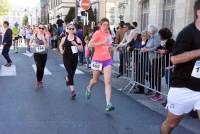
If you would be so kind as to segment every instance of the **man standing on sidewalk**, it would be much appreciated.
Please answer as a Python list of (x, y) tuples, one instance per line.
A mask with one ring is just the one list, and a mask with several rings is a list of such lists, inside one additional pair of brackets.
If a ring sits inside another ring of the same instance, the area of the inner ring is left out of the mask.
[(12, 63), (12, 62), (9, 56), (9, 51), (12, 44), (12, 31), (9, 27), (9, 22), (8, 21), (4, 21), (3, 24), (3, 28), (4, 26), (5, 31), (3, 39), (3, 47), (2, 54), (6, 60), (8, 62), (4, 65), (7, 67), (10, 67)]
[(200, 38), (199, 40), (200, 34), (200, 0), (197, 0), (194, 5), (194, 11), (196, 19), (193, 23), (185, 27), (179, 34), (173, 49), (171, 60), (175, 67), (172, 77), (172, 82), (170, 90), (168, 94), (168, 102), (167, 106), (168, 110), (169, 111), (166, 119), (163, 123), (161, 129), (161, 134), (170, 134), (171, 132), (178, 124), (182, 119), (184, 114), (188, 113), (193, 109), (198, 111), (199, 119), (200, 117)]

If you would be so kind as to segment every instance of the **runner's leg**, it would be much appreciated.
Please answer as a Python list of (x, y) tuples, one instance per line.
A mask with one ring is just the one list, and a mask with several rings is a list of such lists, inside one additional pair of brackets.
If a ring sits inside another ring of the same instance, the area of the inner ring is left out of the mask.
[(161, 130), (161, 134), (171, 134), (172, 130), (177, 126), (182, 119), (183, 117), (182, 116), (178, 116), (173, 114), (169, 112), (168, 113), (168, 114), (165, 121), (162, 123)]

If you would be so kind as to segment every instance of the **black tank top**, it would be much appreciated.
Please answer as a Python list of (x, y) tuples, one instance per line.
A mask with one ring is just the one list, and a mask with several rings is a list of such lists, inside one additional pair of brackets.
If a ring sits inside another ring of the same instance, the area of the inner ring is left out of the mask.
[[(73, 56), (74, 57), (78, 57), (78, 53), (73, 54), (71, 47), (72, 46), (74, 46), (71, 41), (68, 40), (68, 36), (67, 35), (64, 43), (64, 55), (66, 55), (72, 57)], [(74, 41), (78, 44), (76, 40), (76, 36), (75, 35), (73, 41)]]

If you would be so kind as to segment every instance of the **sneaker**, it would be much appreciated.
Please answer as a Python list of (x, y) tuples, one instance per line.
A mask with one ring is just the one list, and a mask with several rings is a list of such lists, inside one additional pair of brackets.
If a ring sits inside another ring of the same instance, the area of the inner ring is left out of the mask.
[(16, 53), (18, 53), (18, 49), (17, 48), (13, 51)]
[(3, 66), (7, 67), (11, 67), (12, 63), (8, 63)]
[(113, 111), (115, 109), (113, 105), (111, 104), (107, 104), (109, 105), (106, 105), (105, 111), (110, 112), (108, 111)]
[(87, 87), (85, 94), (86, 98), (89, 99), (91, 98), (91, 91), (87, 90), (89, 89)]
[(38, 88), (43, 88), (43, 82), (41, 81), (37, 81), (36, 86), (36, 88), (40, 89)]
[(160, 95), (156, 95), (150, 98), (152, 99), (150, 100), (154, 101), (158, 101), (162, 100), (162, 96)]
[(76, 96), (76, 92), (74, 91), (72, 91), (71, 94), (71, 100), (74, 100)]

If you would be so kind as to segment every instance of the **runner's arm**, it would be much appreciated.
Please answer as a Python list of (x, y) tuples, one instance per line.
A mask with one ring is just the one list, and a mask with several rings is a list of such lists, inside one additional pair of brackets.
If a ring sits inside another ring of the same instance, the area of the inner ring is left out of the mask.
[(83, 47), (82, 42), (79, 37), (76, 37), (76, 41), (78, 44), (77, 43), (77, 48), (81, 51), (83, 51)]
[(93, 48), (97, 46), (99, 46), (104, 44), (108, 41), (107, 40), (99, 42), (96, 41), (96, 36), (94, 36), (94, 38), (93, 36), (89, 42), (88, 47)]
[(60, 44), (59, 45), (59, 49), (62, 55), (64, 53), (63, 46), (64, 42), (66, 38), (67, 37), (63, 37), (61, 40)]
[(173, 56), (171, 56), (171, 60), (174, 65), (183, 63), (188, 62), (195, 59), (200, 58), (200, 49), (196, 49), (198, 50), (187, 51), (189, 52), (184, 52), (184, 53)]

